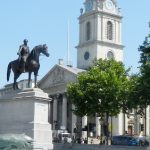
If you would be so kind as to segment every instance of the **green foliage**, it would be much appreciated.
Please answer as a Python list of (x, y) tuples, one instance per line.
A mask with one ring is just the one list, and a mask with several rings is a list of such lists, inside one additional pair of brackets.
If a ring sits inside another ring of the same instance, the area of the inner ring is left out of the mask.
[(75, 105), (75, 109), (74, 111), (77, 115), (81, 116), (88, 115), (93, 115), (97, 114), (99, 116), (103, 117), (104, 113), (110, 116), (116, 116), (121, 110), (124, 105), (124, 102), (129, 94), (130, 84), (129, 85), (130, 80), (127, 78), (129, 70), (129, 69), (125, 70), (124, 66), (121, 62), (117, 62), (114, 60), (104, 60), (100, 59), (100, 60), (95, 61), (93, 66), (88, 70), (85, 72), (80, 73), (77, 77), (78, 81), (77, 83), (72, 83), (68, 85), (67, 92), (70, 101)]
[(131, 75), (129, 79), (130, 81), (128, 87), (129, 87), (128, 92), (129, 90), (128, 94), (130, 94), (126, 97), (129, 99), (127, 99), (125, 104), (126, 108), (125, 113), (126, 111), (126, 110), (130, 110), (134, 108), (135, 109), (137, 109), (139, 106), (137, 100), (139, 97), (138, 93), (139, 89), (138, 90), (139, 85), (138, 87), (139, 78), (139, 74), (134, 74), (132, 75)]
[(140, 75), (137, 87), (138, 91), (137, 90), (138, 96), (138, 102), (140, 107), (144, 107), (144, 108), (148, 105), (150, 105), (150, 42), (149, 38), (150, 40), (150, 35), (148, 35), (145, 39), (143, 43), (139, 48), (140, 54), (140, 65), (141, 63), (140, 70)]

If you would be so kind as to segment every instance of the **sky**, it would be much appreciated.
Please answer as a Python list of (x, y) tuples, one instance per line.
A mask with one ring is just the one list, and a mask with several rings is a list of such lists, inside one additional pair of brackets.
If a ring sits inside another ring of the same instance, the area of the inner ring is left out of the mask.
[[(49, 58), (42, 56), (40, 57), (40, 61), (41, 67), (39, 73), (38, 80), (40, 80), (54, 65), (58, 63), (58, 59), (62, 58), (66, 63), (67, 59), (67, 35), (68, 21), (69, 23), (69, 41), (70, 59), (74, 67), (76, 67), (77, 52), (75, 47), (78, 45), (79, 35), (79, 29), (78, 18), (80, 14), (80, 8), (83, 8), (83, 4), (84, 0), (23, 0), (1, 0), (0, 3), (0, 62), (0, 87), (13, 82), (13, 73), (11, 72), (10, 82), (7, 82), (6, 77), (7, 67), (9, 62), (18, 58), (17, 53), (19, 46), (23, 43), (23, 39), (28, 39), (28, 44), (31, 51), (34, 46), (41, 44), (47, 44), (50, 55)], [(118, 6), (121, 10), (123, 18), (122, 23), (122, 42), (125, 47), (124, 50), (124, 61), (125, 67), (132, 67), (132, 73), (138, 72), (139, 60), (140, 55), (138, 51), (139, 44), (140, 46), (144, 40), (145, 36), (149, 34), (150, 30), (148, 26), (148, 22), (150, 21), (150, 0), (117, 0)], [(28, 79), (28, 74), (26, 73), (21, 75), (18, 81), (24, 79)]]

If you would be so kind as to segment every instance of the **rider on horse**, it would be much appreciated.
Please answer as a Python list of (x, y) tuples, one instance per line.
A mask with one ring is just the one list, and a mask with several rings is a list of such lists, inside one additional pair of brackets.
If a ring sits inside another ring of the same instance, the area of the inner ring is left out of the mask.
[(27, 46), (28, 41), (29, 40), (25, 39), (24, 38), (23, 43), (24, 44), (20, 45), (19, 50), (17, 54), (19, 55), (19, 59), (18, 57), (19, 60), (19, 63), (22, 71), (25, 72), (25, 66), (27, 58), (30, 52), (28, 45)]
[[(48, 48), (46, 44), (35, 46), (32, 50), (30, 54), (29, 53), (29, 49), (27, 45), (27, 41), (25, 39), (24, 41), (24, 45), (21, 45), (22, 48), (19, 49), (22, 51), (19, 51), (20, 56), (24, 58), (24, 55), (27, 59), (26, 60), (26, 72), (30, 73), (29, 74), (28, 79), (28, 87), (30, 87), (31, 75), (33, 71), (34, 74), (35, 79), (34, 77), (35, 88), (36, 86), (37, 88), (37, 77), (40, 66), (40, 64), (39, 60), (40, 54), (44, 54), (45, 56), (49, 57)], [(7, 69), (7, 81), (9, 81), (9, 79), (11, 71), (12, 70), (14, 74), (14, 78), (13, 89), (18, 89), (17, 78), (18, 80), (19, 76), (23, 73), (23, 68), (21, 65), (20, 67), (21, 63), (20, 61), (19, 63), (19, 59), (15, 59), (17, 60), (14, 60), (10, 62), (9, 63)]]

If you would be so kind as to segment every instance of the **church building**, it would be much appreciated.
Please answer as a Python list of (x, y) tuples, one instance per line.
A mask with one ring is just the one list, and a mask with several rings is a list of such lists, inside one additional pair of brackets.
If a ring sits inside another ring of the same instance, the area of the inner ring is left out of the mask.
[[(85, 116), (81, 119), (73, 114), (72, 110), (74, 106), (67, 100), (66, 94), (67, 84), (72, 82), (76, 82), (78, 80), (76, 78), (78, 73), (85, 71), (92, 65), (94, 59), (100, 59), (98, 58), (107, 59), (114, 59), (117, 61), (123, 61), (123, 50), (124, 46), (122, 44), (122, 17), (120, 12), (120, 8), (118, 8), (116, 0), (84, 0), (84, 9), (80, 9), (79, 24), (79, 41), (76, 47), (77, 49), (77, 67), (73, 67), (64, 65), (63, 60), (60, 59), (58, 64), (57, 64), (38, 82), (38, 87), (44, 90), (52, 99), (52, 101), (50, 105), (49, 120), (52, 125), (53, 135), (54, 137), (58, 136), (58, 132), (66, 131), (74, 135), (78, 134), (84, 138), (87, 136), (87, 130), (82, 130), (88, 127), (89, 136), (93, 136), (97, 137), (103, 135), (102, 126), (101, 128), (102, 123), (99, 117), (91, 117)], [(135, 117), (134, 112), (131, 111), (131, 115), (127, 115), (120, 113), (117, 117), (113, 117), (109, 119), (111, 131), (111, 135), (121, 135), (126, 131), (131, 134), (137, 134), (141, 131), (140, 126), (144, 123), (144, 118)], [(149, 118), (147, 121), (147, 126), (149, 126)], [(149, 129), (147, 128), (147, 132), (149, 136)]]
[[(55, 136), (57, 136), (58, 132), (62, 130), (66, 130), (74, 135), (76, 132), (81, 133), (82, 137), (86, 137), (87, 133), (82, 129), (89, 125), (89, 131), (92, 136), (100, 136), (101, 132), (101, 127), (100, 118), (96, 117), (86, 117), (80, 118), (76, 116), (72, 113), (73, 105), (68, 102), (66, 95), (67, 84), (72, 82), (76, 82), (76, 77), (79, 72), (85, 71), (91, 66), (94, 59), (112, 59), (112, 58), (118, 61), (123, 61), (123, 50), (121, 29), (122, 23), (122, 17), (120, 13), (120, 9), (118, 8), (116, 0), (84, 0), (84, 9), (80, 9), (79, 24), (79, 41), (76, 47), (77, 49), (77, 68), (69, 66), (65, 66), (60, 58), (58, 65), (57, 63), (39, 82), (38, 86), (42, 89), (47, 93), (48, 93), (52, 100), (50, 107), (50, 113), (49, 120), (52, 124), (53, 131)], [(115, 124), (115, 128), (113, 129), (112, 134), (123, 134), (123, 114), (121, 114), (117, 117), (112, 119), (113, 124)]]
[[(103, 124), (98, 116), (85, 116), (81, 118), (77, 116), (72, 112), (74, 105), (70, 103), (66, 95), (67, 87), (68, 83), (77, 82), (77, 74), (81, 72), (86, 71), (92, 64), (94, 59), (114, 59), (123, 62), (123, 49), (124, 47), (122, 43), (122, 17), (120, 11), (120, 9), (117, 5), (117, 0), (84, 0), (84, 8), (80, 8), (79, 25), (79, 40), (76, 47), (77, 51), (77, 68), (69, 65), (65, 65), (62, 59), (59, 59), (58, 64), (54, 65), (50, 70), (38, 83), (38, 87), (48, 94), (52, 100), (49, 105), (49, 121), (52, 125), (53, 135), (54, 138), (57, 137), (60, 132), (69, 132), (73, 136), (86, 138), (88, 130), (88, 136), (95, 137), (99, 136), (104, 135), (104, 131), (102, 127)], [(130, 134), (138, 134), (142, 131), (148, 135), (150, 135), (150, 108), (149, 106), (146, 111), (148, 115), (144, 118), (135, 115), (134, 109), (128, 115), (121, 113), (115, 117), (109, 118), (109, 130), (111, 133), (111, 135), (121, 135), (125, 133), (125, 131)], [(7, 86), (0, 90), (0, 96), (6, 94), (12, 90), (11, 86)], [(26, 83), (25, 81), (20, 83), (22, 88)], [(147, 126), (146, 130), (145, 132), (145, 128), (140, 127)]]

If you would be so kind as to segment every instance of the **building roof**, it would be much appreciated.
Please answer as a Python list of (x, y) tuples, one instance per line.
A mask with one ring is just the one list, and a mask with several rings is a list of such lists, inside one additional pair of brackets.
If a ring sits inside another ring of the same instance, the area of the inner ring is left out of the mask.
[(85, 71), (85, 70), (73, 67), (71, 67), (63, 65), (57, 65), (75, 74), (77, 74), (81, 72)]
[(51, 70), (50, 68), (50, 71), (37, 83), (40, 84), (45, 80), (47, 79), (47, 78), (56, 67), (62, 68), (63, 70), (67, 71), (76, 75), (81, 72), (85, 71), (85, 70), (73, 67), (62, 65), (57, 64), (55, 65), (54, 66)]

